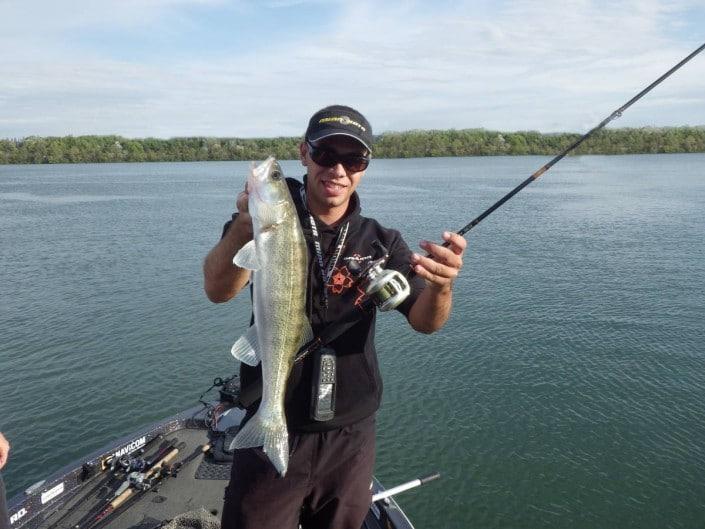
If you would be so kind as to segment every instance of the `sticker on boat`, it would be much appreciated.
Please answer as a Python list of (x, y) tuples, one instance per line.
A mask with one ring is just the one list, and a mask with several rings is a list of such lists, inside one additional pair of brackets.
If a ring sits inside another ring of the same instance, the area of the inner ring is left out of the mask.
[(10, 524), (12, 525), (24, 517), (27, 513), (28, 512), (26, 508), (22, 508), (14, 514), (10, 516)]
[(64, 492), (64, 483), (62, 482), (57, 485), (41, 494), (41, 505), (45, 504), (58, 496)]
[(118, 458), (122, 456), (126, 455), (142, 447), (146, 444), (146, 437), (144, 436), (131, 442), (130, 443), (114, 453), (113, 452), (112, 458)]

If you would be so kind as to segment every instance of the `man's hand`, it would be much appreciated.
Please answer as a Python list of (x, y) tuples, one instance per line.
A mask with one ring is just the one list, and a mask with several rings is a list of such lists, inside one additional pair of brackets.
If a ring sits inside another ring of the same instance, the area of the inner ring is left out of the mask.
[(422, 241), (419, 246), (428, 253), (427, 257), (414, 253), (411, 258), (411, 263), (418, 276), (426, 280), (427, 286), (420, 295), (410, 310), (408, 318), (412, 327), (419, 332), (430, 333), (437, 331), (444, 325), (450, 314), (452, 303), (452, 288), (453, 282), (462, 267), (463, 261), (462, 257), (467, 245), (466, 240), (460, 235), (449, 232), (443, 232), (443, 238), (448, 245), (447, 247), (427, 241)]
[(10, 449), (10, 445), (9, 443), (2, 433), (0, 433), (0, 471), (4, 467), (8, 459)]
[(449, 290), (462, 267), (463, 261), (462, 257), (467, 245), (466, 240), (458, 234), (445, 231), (442, 238), (448, 243), (447, 247), (427, 241), (421, 241), (420, 247), (427, 252), (429, 256), (424, 256), (414, 253), (411, 258), (414, 271), (428, 282), (429, 286), (438, 290)]

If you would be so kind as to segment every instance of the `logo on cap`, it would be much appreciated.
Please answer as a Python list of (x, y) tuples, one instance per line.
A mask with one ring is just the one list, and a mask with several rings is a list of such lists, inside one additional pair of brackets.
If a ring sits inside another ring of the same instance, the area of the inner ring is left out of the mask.
[(319, 124), (331, 122), (338, 122), (343, 125), (352, 125), (362, 130), (363, 132), (367, 129), (359, 123), (351, 119), (350, 117), (344, 115), (342, 116), (325, 117), (319, 120)]

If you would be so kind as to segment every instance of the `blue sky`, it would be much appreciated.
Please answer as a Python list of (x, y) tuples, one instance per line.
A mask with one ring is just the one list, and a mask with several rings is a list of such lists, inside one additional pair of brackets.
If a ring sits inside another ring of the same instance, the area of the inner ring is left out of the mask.
[[(40, 135), (120, 134), (128, 137), (220, 136), (261, 137), (301, 135), (309, 116), (320, 107), (334, 103), (351, 104), (367, 115), (376, 132), (437, 128), (483, 128), (503, 130), (586, 131), (705, 41), (705, 3), (701, 0), (646, 0), (620, 1), (566, 0), (460, 1), (272, 0), (268, 1), (228, 0), (0, 0), (0, 138)], [(705, 125), (705, 51), (632, 108), (611, 126)]]

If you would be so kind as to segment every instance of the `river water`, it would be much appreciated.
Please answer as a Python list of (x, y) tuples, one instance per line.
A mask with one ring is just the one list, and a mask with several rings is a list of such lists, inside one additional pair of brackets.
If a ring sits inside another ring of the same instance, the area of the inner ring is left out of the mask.
[[(468, 234), (469, 246), (462, 275), (456, 282), (454, 312), (445, 329), (431, 336), (416, 335), (397, 313), (380, 315), (377, 341), (386, 388), (380, 416), (377, 476), (388, 486), (437, 470), (443, 478), (397, 498), (418, 528), (661, 528), (705, 526), (705, 154), (569, 157), (519, 194)], [(246, 327), (250, 301), (243, 298), (220, 306), (209, 303), (202, 292), (201, 263), (231, 212), (248, 166), (242, 162), (211, 163), (0, 166), (0, 428), (14, 445), (4, 476), (10, 495), (120, 435), (193, 405), (216, 376), (227, 376), (236, 369), (228, 348)], [(482, 157), (374, 161), (359, 189), (364, 213), (400, 230), (413, 248), (421, 238), (438, 239), (443, 229), (458, 229), (547, 161), (545, 157)], [(302, 168), (296, 161), (283, 162), (286, 174), (299, 177)]]

